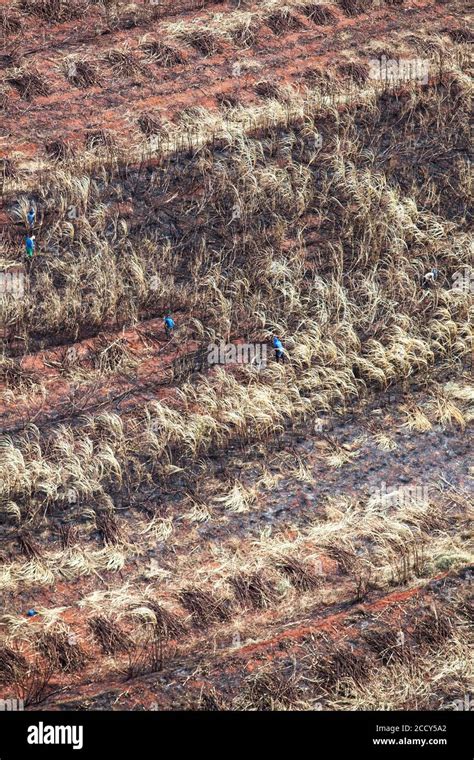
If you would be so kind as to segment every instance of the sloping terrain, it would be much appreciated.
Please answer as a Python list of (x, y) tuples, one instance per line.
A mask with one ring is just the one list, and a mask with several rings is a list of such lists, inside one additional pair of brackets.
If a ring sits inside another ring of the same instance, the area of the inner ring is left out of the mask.
[[(473, 242), (470, 233), (470, 101), (472, 88), (468, 2), (341, 0), (337, 3), (98, 3), (27, 0), (2, 5), (2, 140), (1, 280), (0, 443), (0, 685), (31, 708), (148, 709), (451, 709), (472, 690), (472, 425), (474, 414), (472, 375)], [(269, 346), (265, 364), (210, 364), (207, 347), (217, 344)], [(23, 255), (30, 203), (36, 208), (34, 258)], [(286, 362), (273, 361), (272, 335), (283, 338)], [(374, 78), (374, 61), (391, 62), (391, 77)], [(166, 339), (161, 320), (171, 312), (178, 328)]]

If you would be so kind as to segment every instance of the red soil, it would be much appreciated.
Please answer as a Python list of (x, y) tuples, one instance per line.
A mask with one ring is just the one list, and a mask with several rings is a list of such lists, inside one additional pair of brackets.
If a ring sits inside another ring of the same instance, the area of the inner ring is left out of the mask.
[[(171, 382), (173, 361), (179, 357), (191, 353), (198, 348), (198, 343), (190, 340), (180, 344), (176, 339), (166, 341), (161, 318), (140, 323), (138, 328), (111, 332), (104, 331), (101, 336), (105, 346), (119, 340), (138, 364), (131, 370), (114, 374), (105, 381), (102, 375), (88, 382), (71, 381), (63, 378), (65, 354), (72, 350), (76, 352), (75, 366), (84, 370), (93, 370), (98, 340), (93, 338), (65, 347), (55, 347), (36, 354), (25, 355), (17, 363), (26, 372), (31, 373), (42, 380), (46, 392), (35, 393), (33, 388), (24, 402), (17, 401), (13, 407), (8, 400), (0, 400), (0, 429), (9, 430), (22, 427), (28, 422), (39, 424), (52, 419), (57, 423), (60, 419), (73, 418), (84, 412), (113, 407), (122, 411), (126, 410), (126, 399), (133, 395), (134, 403), (157, 397), (162, 398), (173, 390), (158, 387), (167, 381)], [(0, 394), (7, 389), (0, 383)]]
[[(49, 609), (66, 606), (60, 617), (75, 633), (89, 660), (78, 674), (56, 677), (54, 685), (62, 691), (44, 705), (60, 709), (78, 702), (114, 708), (149, 708), (153, 703), (164, 709), (183, 705), (183, 683), (188, 702), (197, 701), (202, 690), (212, 686), (225, 691), (262, 666), (302, 652), (308, 640), (322, 632), (334, 642), (361, 638), (355, 616), (384, 620), (395, 629), (414, 604), (430, 604), (436, 596), (432, 586), (448, 575), (435, 572), (429, 583), (421, 578), (410, 579), (410, 586), (390, 592), (370, 587), (363, 601), (357, 601), (355, 580), (342, 572), (337, 561), (323, 553), (319, 554), (327, 597), (294, 594), (291, 610), (284, 604), (256, 612), (243, 609), (232, 621), (199, 631), (176, 601), (177, 584), (194, 584), (200, 577), (219, 575), (220, 563), (215, 546), (235, 552), (236, 559), (252, 557), (255, 542), (267, 527), (291, 541), (320, 509), (327, 495), (357, 496), (362, 478), (367, 488), (385, 479), (388, 483), (432, 472), (441, 473), (457, 488), (468, 490), (470, 483), (467, 467), (468, 438), (457, 430), (423, 435), (396, 432), (401, 452), (376, 452), (373, 440), (363, 445), (356, 461), (339, 470), (330, 470), (321, 453), (330, 438), (348, 446), (360, 434), (394, 430), (401, 424), (394, 405), (405, 400), (399, 391), (394, 399), (385, 397), (379, 404), (393, 404), (378, 425), (370, 426), (368, 415), (376, 403), (360, 408), (356, 420), (332, 418), (325, 434), (313, 436), (305, 430), (304, 445), (289, 434), (275, 444), (297, 456), (306, 453), (317, 483), (306, 490), (294, 475), (259, 499), (250, 515), (230, 514), (214, 506), (213, 519), (203, 525), (185, 518), (188, 498), (196, 496), (182, 488), (181, 498), (173, 501), (173, 494), (141, 493), (137, 509), (131, 493), (117, 511), (130, 543), (124, 568), (117, 573), (105, 571), (67, 581), (57, 578), (51, 586), (23, 583), (20, 590), (4, 595), (5, 609), (20, 617), (31, 607)], [(401, 56), (415, 51), (400, 40), (402, 33), (427, 29), (439, 33), (465, 22), (462, 12), (443, 3), (414, 0), (407, 6), (384, 6), (351, 19), (333, 5), (336, 21), (329, 27), (319, 27), (295, 10), (302, 29), (277, 36), (263, 25), (253, 46), (243, 51), (226, 42), (221, 54), (204, 58), (191, 48), (176, 44), (186, 57), (186, 63), (168, 70), (146, 63), (138, 42), (146, 32), (159, 39), (161, 28), (177, 14), (184, 22), (207, 18), (210, 9), (194, 10), (190, 4), (170, 9), (169, 17), (126, 30), (107, 30), (97, 11), (91, 9), (86, 18), (57, 24), (28, 19), (21, 40), (22, 57), (47, 79), (52, 94), (26, 102), (8, 85), (8, 101), (2, 125), (5, 150), (27, 170), (47, 169), (45, 144), (55, 139), (70, 140), (83, 150), (86, 132), (99, 127), (109, 129), (120, 144), (133, 147), (143, 139), (137, 125), (138, 116), (151, 110), (172, 121), (184, 107), (199, 105), (217, 111), (217, 96), (231, 93), (244, 105), (260, 102), (252, 88), (261, 79), (302, 86), (305, 70), (335, 70), (347, 60), (364, 62), (371, 55), (368, 41), (378, 40)], [(121, 330), (104, 328), (103, 334), (71, 345), (50, 348), (17, 360), (22, 370), (38, 375), (46, 387), (43, 395), (33, 388), (13, 405), (0, 385), (0, 430), (13, 434), (30, 422), (42, 426), (72, 420), (86, 412), (110, 409), (133, 417), (134, 409), (148, 400), (173, 396), (171, 369), (174, 359), (193, 352), (199, 344), (192, 340), (165, 342), (161, 319), (152, 319)], [(123, 682), (127, 657), (103, 658), (86, 625), (89, 612), (78, 605), (83, 598), (97, 590), (118, 590), (127, 582), (144, 595), (149, 588), (188, 624), (187, 633), (167, 643), (164, 671)], [(100, 63), (101, 85), (79, 90), (68, 83), (59, 67), (64, 56), (71, 54), (96, 61), (125, 42), (143, 64), (143, 70), (129, 78), (114, 77), (108, 64)], [(90, 370), (103, 341), (120, 341), (137, 366), (84, 381), (68, 378), (64, 364), (65, 352), (74, 347), (78, 366)], [(175, 520), (172, 540), (136, 543), (148, 505), (158, 516)], [(238, 474), (250, 488), (253, 475), (241, 472), (241, 460), (230, 450), (222, 454), (221, 465), (227, 476)], [(44, 516), (48, 526), (39, 538), (46, 553), (59, 547), (49, 515)], [(256, 59), (261, 68), (240, 77), (232, 76), (233, 63)], [(150, 579), (143, 573), (146, 562), (155, 560), (169, 575), (163, 580)], [(1, 555), (2, 562), (25, 560), (10, 543)], [(318, 244), (318, 216), (307, 217), (312, 229), (308, 244)], [(235, 8), (228, 2), (212, 6), (212, 12), (232, 13)], [(123, 217), (134, 215), (133, 204), (123, 203), (116, 208)], [(237, 626), (244, 643), (240, 648), (230, 646)], [(44, 621), (41, 614), (27, 622), (29, 627), (41, 629)], [(220, 474), (210, 470), (202, 476), (204, 500), (206, 483)], [(87, 535), (89, 549), (103, 548), (93, 533)], [(0, 208), (0, 227), (12, 224), (5, 209)], [(12, 53), (18, 40), (14, 35), (7, 38), (7, 54)], [(311, 541), (301, 542), (301, 550), (311, 555)]]
[[(261, 28), (252, 47), (242, 50), (225, 41), (221, 54), (203, 57), (191, 47), (176, 44), (186, 57), (186, 63), (169, 69), (146, 63), (138, 45), (144, 33), (160, 38), (164, 25), (175, 18), (155, 21), (133, 29), (103, 33), (95, 12), (91, 11), (87, 18), (57, 25), (42, 22), (28, 23), (22, 35), (21, 48), (24, 60), (45, 77), (51, 89), (51, 95), (35, 97), (31, 102), (24, 101), (14, 88), (8, 88), (9, 99), (3, 125), (5, 145), (10, 156), (17, 156), (23, 161), (33, 158), (44, 159), (46, 143), (58, 138), (83, 146), (85, 133), (96, 128), (107, 128), (121, 145), (134, 145), (143, 139), (137, 124), (138, 115), (154, 110), (160, 117), (172, 120), (182, 109), (191, 105), (214, 109), (218, 107), (216, 96), (231, 92), (243, 104), (257, 103), (258, 99), (252, 88), (259, 80), (264, 79), (301, 86), (304, 71), (316, 68), (323, 72), (332, 68), (337, 77), (337, 68), (347, 60), (366, 62), (371, 57), (369, 41), (389, 41), (390, 50), (402, 57), (417, 54), (402, 39), (402, 34), (429, 27), (431, 33), (458, 26), (463, 20), (461, 13), (441, 3), (418, 0), (408, 7), (383, 5), (368, 13), (349, 18), (336, 6), (330, 6), (337, 20), (330, 26), (317, 26), (297, 10), (293, 11), (302, 28), (276, 36), (266, 25)], [(125, 43), (143, 65), (143, 70), (132, 77), (115, 77), (106, 61), (99, 64), (103, 85), (81, 89), (69, 84), (59, 66), (65, 56), (74, 53), (85, 59), (97, 62), (109, 51)], [(234, 7), (226, 2), (211, 8), (180, 14), (180, 21), (207, 20), (216, 12), (231, 14)], [(233, 63), (257, 60), (260, 67), (239, 77), (232, 74)], [(7, 38), (7, 50), (15, 49), (15, 36)]]

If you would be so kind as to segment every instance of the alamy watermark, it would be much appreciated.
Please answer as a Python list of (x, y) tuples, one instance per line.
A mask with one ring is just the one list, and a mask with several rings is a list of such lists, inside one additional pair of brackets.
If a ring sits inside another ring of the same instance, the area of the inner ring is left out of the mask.
[(16, 698), (0, 698), (0, 712), (6, 711), (13, 712), (20, 711), (24, 711), (24, 700)]
[(456, 699), (448, 704), (444, 706), (448, 708), (451, 708), (455, 711), (474, 711), (474, 697), (470, 694), (464, 694), (463, 698)]
[(13, 298), (18, 299), (23, 297), (25, 292), (25, 274), (22, 270), (16, 269), (9, 270), (0, 271), (0, 295), (11, 295)]
[(453, 285), (453, 290), (460, 293), (469, 293), (474, 294), (474, 269), (469, 270), (467, 269), (457, 271), (452, 275)]
[(379, 486), (374, 486), (370, 487), (371, 499), (381, 502), (387, 506), (398, 506), (398, 507), (415, 503), (422, 505), (429, 505), (429, 486), (422, 484), (416, 484), (402, 485), (388, 489), (384, 480)]
[(369, 77), (375, 80), (392, 84), (397, 84), (412, 81), (422, 84), (428, 84), (429, 78), (429, 59), (416, 58), (408, 59), (389, 59), (384, 55), (379, 59), (369, 59)]
[(28, 726), (27, 743), (31, 745), (72, 745), (72, 750), (81, 750), (84, 745), (84, 730), (82, 725), (45, 725), (42, 720), (36, 725)]
[(249, 364), (259, 369), (265, 368), (267, 364), (268, 347), (266, 343), (246, 343), (238, 344), (222, 342), (218, 344), (214, 343), (209, 344), (207, 348), (207, 361), (210, 366), (216, 365), (243, 364)]
[(325, 429), (325, 428), (329, 426), (329, 420), (319, 417), (315, 417), (314, 421), (313, 422), (313, 432), (316, 433), (323, 433)]

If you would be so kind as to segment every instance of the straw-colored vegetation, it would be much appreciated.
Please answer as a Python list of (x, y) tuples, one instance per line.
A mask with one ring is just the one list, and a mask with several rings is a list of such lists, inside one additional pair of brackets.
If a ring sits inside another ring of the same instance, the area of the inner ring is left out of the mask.
[[(103, 92), (109, 75), (132, 89), (160, 70), (171, 77), (197, 59), (204, 67), (237, 49), (235, 81), (249, 81), (245, 97), (221, 91), (215, 108), (192, 102), (173, 112), (156, 105), (126, 115), (134, 137), (125, 144), (111, 123), (88, 125), (81, 147), (56, 139), (46, 144), (42, 166), (8, 157), (0, 167), (7, 222), (0, 240), (0, 271), (19, 263), (18, 242), (33, 197), (39, 250), (24, 268), (27, 287), (1, 296), (0, 424), (0, 679), (31, 707), (47, 703), (55, 689), (98, 673), (97, 694), (109, 678), (122, 685), (159, 670), (170, 687), (169, 705), (205, 709), (446, 709), (468, 684), (466, 567), (472, 560), (472, 475), (463, 461), (474, 416), (472, 380), (472, 288), (456, 287), (460, 274), (470, 283), (473, 248), (467, 221), (472, 190), (469, 169), (471, 83), (465, 34), (399, 34), (402, 48), (428, 57), (438, 73), (426, 86), (410, 81), (394, 94), (392, 84), (371, 82), (367, 58), (380, 54), (378, 39), (367, 45), (362, 63), (347, 50), (328, 72), (306, 68), (292, 84), (272, 76), (257, 60), (259, 34), (306, 34), (309, 23), (329, 32), (333, 24), (394, 5), (361, 0), (334, 3), (269, 1), (215, 14), (209, 7), (192, 19), (158, 19), (149, 5), (25, 0), (1, 12), (0, 27), (12, 39), (30, 19), (59, 26), (88, 12), (111, 32), (137, 29), (128, 41), (121, 35), (95, 58), (61, 53), (53, 74), (82, 97), (91, 87)], [(24, 58), (6, 60), (6, 84), (27, 107), (51, 93), (48, 75)], [(209, 343), (240, 341), (269, 346), (268, 363), (211, 367), (203, 358)], [(378, 479), (392, 467), (403, 483), (427, 475), (429, 492), (381, 493)], [(37, 604), (32, 622), (11, 605), (14, 594), (56, 593), (57, 603)], [(183, 656), (211, 688), (176, 696), (184, 675), (173, 670)], [(268, 665), (231, 669), (230, 657), (246, 657), (245, 643), (266, 649)], [(179, 323), (173, 339), (145, 328), (168, 312)], [(270, 346), (274, 334), (284, 339), (286, 363), (274, 362)], [(295, 654), (270, 661), (279, 637), (290, 642)], [(429, 581), (445, 577), (450, 596)], [(429, 284), (424, 275), (435, 267), (440, 276)], [(326, 629), (321, 611), (333, 618)], [(369, 616), (363, 628), (357, 614)]]

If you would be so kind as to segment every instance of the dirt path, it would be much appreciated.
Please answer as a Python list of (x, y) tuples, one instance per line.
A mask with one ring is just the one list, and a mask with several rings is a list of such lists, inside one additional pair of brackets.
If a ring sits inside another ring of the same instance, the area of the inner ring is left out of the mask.
[[(356, 652), (361, 661), (373, 653), (367, 651), (368, 637), (388, 631), (415, 631), (422, 609), (424, 614), (435, 606), (440, 610), (462, 590), (468, 570), (460, 573), (441, 574), (423, 586), (373, 597), (370, 601), (326, 610), (323, 615), (317, 610), (302, 620), (292, 621), (290, 626), (256, 642), (242, 645), (240, 640), (214, 641), (213, 648), (205, 645), (200, 655), (196, 655), (196, 646), (185, 654), (164, 663), (163, 668), (157, 672), (124, 679), (123, 672), (105, 680), (95, 678), (73, 686), (54, 684), (56, 694), (45, 701), (41, 708), (54, 710), (89, 709), (126, 710), (209, 709), (209, 703), (201, 700), (207, 695), (222, 698), (221, 709), (226, 707), (226, 698), (240, 698), (244, 696), (252, 676), (266, 671), (287, 673), (286, 678), (294, 676), (296, 667), (306, 677), (314, 677), (312, 658), (316, 655), (318, 643), (324, 653), (323, 642), (329, 658), (332, 652)], [(320, 688), (317, 709), (324, 709), (324, 689)], [(439, 697), (433, 696), (433, 709), (439, 709)]]
[[(41, 382), (37, 392), (33, 386), (24, 401), (17, 401), (13, 407), (8, 400), (7, 387), (0, 385), (0, 432), (17, 432), (30, 422), (39, 426), (71, 420), (81, 414), (102, 409), (121, 411), (125, 408), (127, 400), (133, 397), (135, 403), (163, 397), (174, 376), (173, 365), (179, 357), (192, 354), (198, 347), (198, 342), (190, 340), (180, 342), (177, 335), (169, 342), (164, 334), (162, 319), (153, 319), (141, 323), (135, 328), (101, 332), (100, 338), (86, 339), (76, 344), (71, 344), (24, 356), (14, 361), (26, 375)], [(120, 368), (121, 357), (117, 357), (118, 367), (114, 372), (112, 363), (110, 374), (104, 374), (102, 364), (107, 365), (109, 353), (116, 345), (120, 352), (127, 352), (123, 356), (124, 367)], [(1, 401), (2, 389), (7, 400)]]

